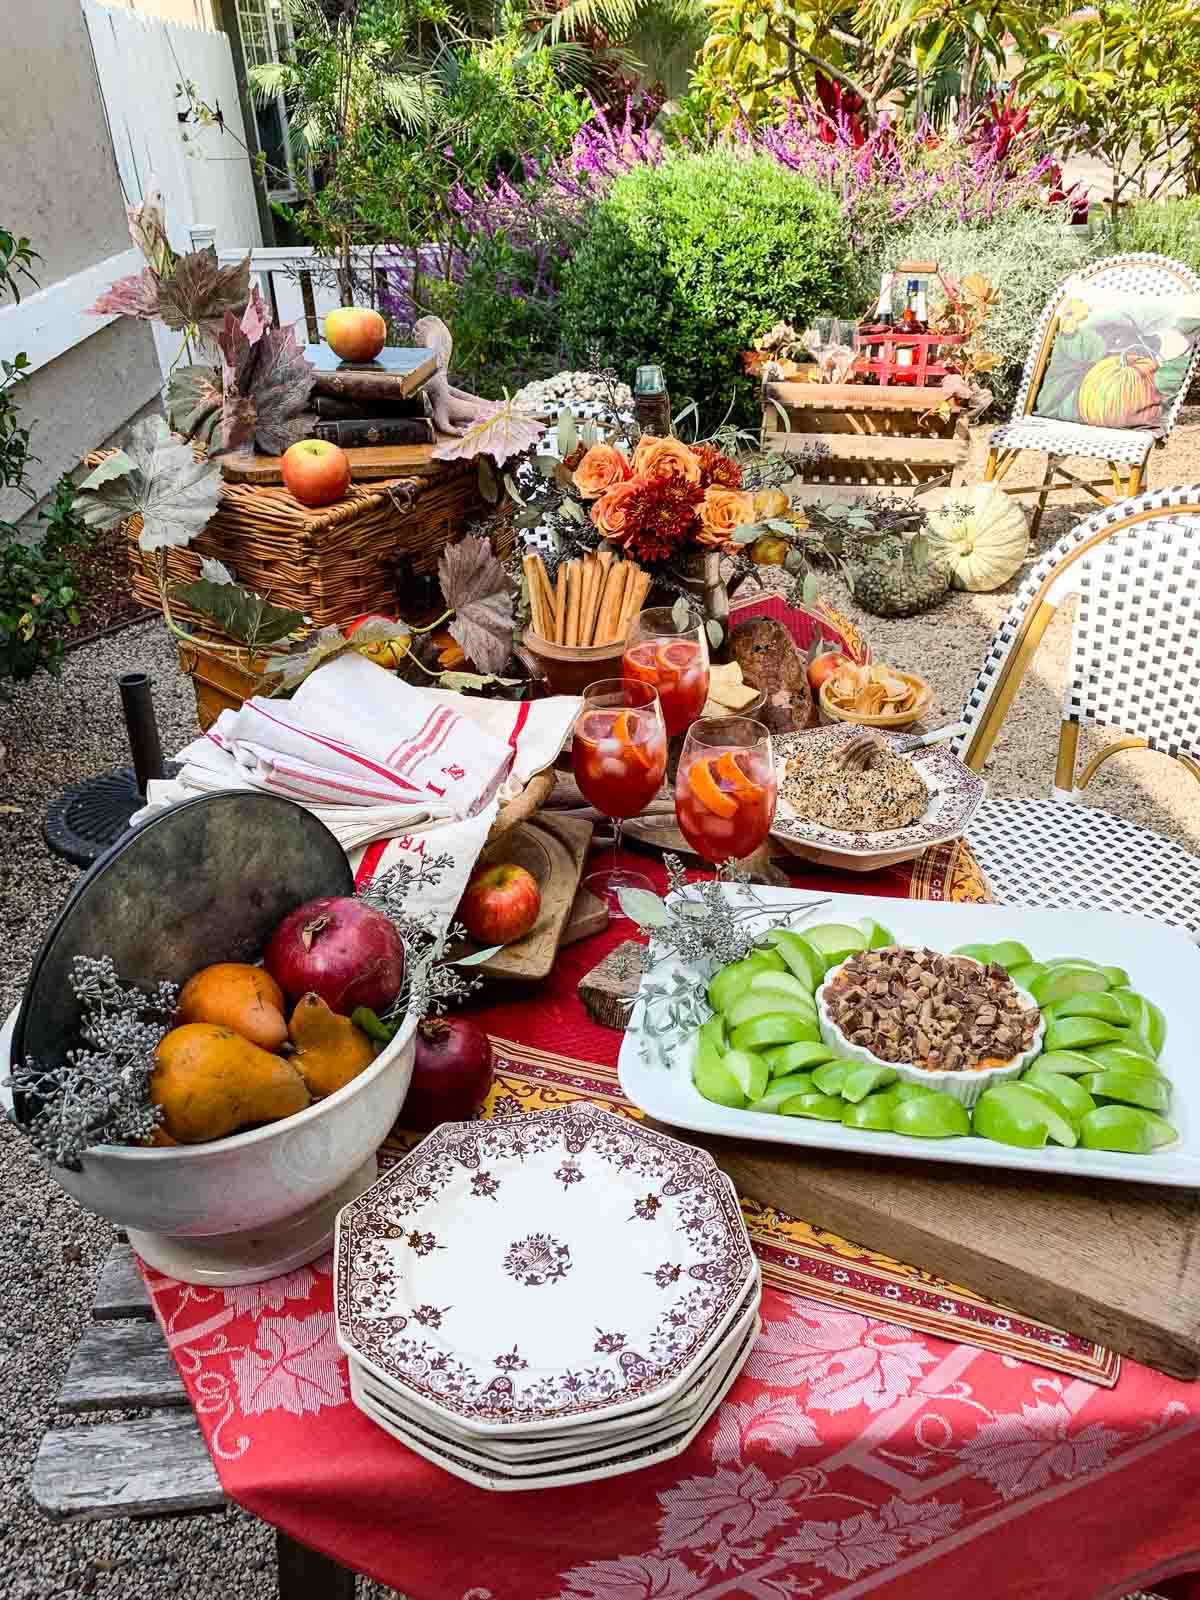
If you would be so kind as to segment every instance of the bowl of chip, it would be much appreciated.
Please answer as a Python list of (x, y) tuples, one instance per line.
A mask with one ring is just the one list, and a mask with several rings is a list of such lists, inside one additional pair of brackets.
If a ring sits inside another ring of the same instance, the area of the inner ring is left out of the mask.
[(821, 711), (828, 719), (884, 729), (901, 730), (920, 720), (933, 704), (932, 686), (918, 675), (876, 664), (860, 665), (847, 662), (821, 684), (819, 702)]

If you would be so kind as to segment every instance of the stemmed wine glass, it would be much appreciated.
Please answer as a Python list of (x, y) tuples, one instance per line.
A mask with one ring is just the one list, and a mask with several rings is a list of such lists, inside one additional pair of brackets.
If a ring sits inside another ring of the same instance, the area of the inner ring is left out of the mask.
[(658, 689), (667, 736), (682, 734), (699, 715), (709, 692), (709, 653), (704, 619), (696, 609), (689, 606), (684, 624), (679, 624), (674, 607), (656, 607), (641, 611), (628, 631), (622, 663), (622, 673), (626, 682), (644, 682)]
[(582, 793), (594, 808), (613, 820), (615, 837), (612, 866), (585, 877), (584, 886), (607, 902), (610, 911), (620, 914), (619, 893), (622, 888), (653, 888), (646, 875), (617, 866), (624, 820), (645, 810), (662, 785), (666, 770), (667, 740), (659, 694), (650, 683), (608, 677), (586, 687), (575, 722), (572, 755), (573, 774)]
[(767, 838), (775, 811), (777, 791), (771, 736), (766, 726), (757, 720), (741, 717), (697, 719), (689, 730), (676, 774), (675, 801), (678, 826), (696, 855), (717, 865), (752, 854)]

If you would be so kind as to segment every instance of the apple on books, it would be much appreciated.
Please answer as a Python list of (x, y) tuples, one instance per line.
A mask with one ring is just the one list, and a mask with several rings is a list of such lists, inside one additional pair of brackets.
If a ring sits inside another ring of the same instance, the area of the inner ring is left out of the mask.
[(324, 322), (324, 333), (326, 341), (337, 356), (344, 362), (363, 363), (374, 361), (385, 345), (387, 333), (385, 321), (379, 313), (371, 309), (351, 306), (338, 308), (328, 313)]
[(710, 664), (708, 697), (700, 714), (702, 718), (720, 718), (740, 714), (761, 695), (759, 690), (744, 682), (740, 663), (735, 661), (724, 665)]

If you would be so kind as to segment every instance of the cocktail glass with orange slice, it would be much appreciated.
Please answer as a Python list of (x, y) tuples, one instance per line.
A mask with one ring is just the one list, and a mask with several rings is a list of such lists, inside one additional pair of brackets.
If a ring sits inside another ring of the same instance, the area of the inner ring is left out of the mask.
[(775, 810), (777, 788), (770, 731), (754, 719), (733, 717), (696, 720), (689, 730), (676, 774), (675, 799), (678, 826), (694, 852), (706, 860), (717, 864), (751, 855), (767, 838)]
[(572, 767), (577, 784), (586, 799), (614, 823), (614, 853), (611, 867), (585, 877), (584, 886), (605, 900), (612, 914), (622, 915), (618, 898), (621, 888), (652, 888), (646, 875), (617, 867), (623, 821), (644, 811), (662, 785), (666, 773), (667, 739), (658, 692), (650, 683), (612, 678), (597, 681), (585, 689), (581, 708), (576, 718), (572, 748)]
[(709, 692), (709, 655), (703, 616), (694, 608), (688, 607), (685, 621), (673, 607), (656, 607), (642, 611), (634, 621), (627, 636), (621, 671), (626, 680), (650, 683), (658, 690), (668, 736), (680, 735), (699, 716)]

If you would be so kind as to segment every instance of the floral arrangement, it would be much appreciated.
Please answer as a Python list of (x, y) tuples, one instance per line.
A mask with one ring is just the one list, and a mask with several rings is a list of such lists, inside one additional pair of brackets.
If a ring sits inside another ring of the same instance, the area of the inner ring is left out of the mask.
[(678, 439), (643, 434), (630, 456), (615, 444), (599, 442), (575, 451), (564, 462), (578, 495), (588, 504), (590, 521), (606, 541), (649, 567), (671, 561), (690, 547), (723, 551), (732, 549), (736, 530), (755, 523), (763, 513), (762, 497), (778, 491), (743, 489), (743, 470), (739, 463), (712, 443), (689, 445)]

